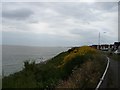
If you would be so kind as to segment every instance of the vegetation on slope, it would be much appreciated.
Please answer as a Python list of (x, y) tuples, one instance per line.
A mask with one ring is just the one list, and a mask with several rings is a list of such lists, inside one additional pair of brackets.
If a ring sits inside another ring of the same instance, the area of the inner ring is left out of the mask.
[(2, 87), (2, 75), (0, 75), (0, 90)]
[(113, 54), (109, 56), (112, 60), (120, 61), (120, 55)]
[(105, 58), (103, 54), (102, 56), (102, 53), (92, 48), (87, 46), (82, 46), (84, 47), (73, 48), (67, 51), (68, 52), (63, 52), (49, 60), (43, 63), (37, 64), (34, 62), (29, 63), (28, 61), (24, 62), (24, 64), (25, 68), (21, 71), (3, 78), (3, 88), (95, 88), (104, 70), (105, 66)]

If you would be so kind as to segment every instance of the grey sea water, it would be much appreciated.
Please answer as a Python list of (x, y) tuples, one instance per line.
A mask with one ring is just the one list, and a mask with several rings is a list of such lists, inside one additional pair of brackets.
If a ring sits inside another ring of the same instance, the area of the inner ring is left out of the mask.
[(3, 45), (2, 48), (2, 70), (3, 76), (6, 76), (10, 74), (14, 73), (23, 69), (24, 65), (24, 61), (27, 60), (33, 60), (37, 63), (39, 63), (47, 60), (55, 56), (61, 52), (65, 51), (69, 49), (68, 47), (41, 47), (25, 46), (15, 46)]

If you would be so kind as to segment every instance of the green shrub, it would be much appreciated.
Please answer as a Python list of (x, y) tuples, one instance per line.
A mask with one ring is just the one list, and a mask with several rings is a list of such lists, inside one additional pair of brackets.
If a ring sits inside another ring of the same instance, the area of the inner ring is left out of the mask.
[[(74, 48), (65, 52), (63, 52), (59, 54), (51, 59), (45, 62), (37, 64), (35, 64), (34, 60), (33, 62), (27, 61), (24, 62), (24, 69), (21, 71), (3, 78), (3, 88), (54, 88), (59, 85), (59, 81), (69, 81), (70, 76), (72, 75), (75, 76), (72, 74), (74, 69), (81, 69), (82, 67), (83, 77), (83, 79), (79, 79), (82, 81), (80, 82), (83, 82), (81, 87), (86, 87), (83, 85), (89, 85), (89, 87), (93, 87), (93, 84), (90, 83), (93, 81), (89, 82), (84, 80), (89, 76), (86, 76), (90, 74), (93, 78), (94, 77), (98, 78), (96, 76), (100, 74), (95, 74), (100, 72), (95, 71), (97, 70), (101, 72), (102, 72), (101, 68), (103, 61), (100, 61), (102, 56), (100, 57), (101, 53), (100, 53), (96, 50), (86, 46), (82, 47), (80, 47)], [(74, 87), (77, 87), (77, 85), (72, 82), (71, 83), (72, 79), (71, 77), (70, 83), (67, 83)], [(91, 73), (96, 73), (93, 75), (89, 73)], [(97, 82), (97, 79), (93, 80), (95, 81), (96, 80)], [(99, 58), (100, 60), (96, 60)], [(91, 62), (87, 64), (87, 62)], [(76, 75), (78, 75), (79, 76), (77, 72)], [(93, 79), (89, 79), (89, 81), (91, 80)], [(84, 66), (87, 65), (88, 67)], [(78, 85), (80, 84), (78, 83), (77, 83)], [(65, 85), (64, 83), (63, 87)], [(87, 74), (85, 73), (87, 72)], [(88, 82), (88, 84), (86, 83)], [(86, 69), (86, 72), (85, 71)], [(67, 88), (67, 85), (66, 86)]]

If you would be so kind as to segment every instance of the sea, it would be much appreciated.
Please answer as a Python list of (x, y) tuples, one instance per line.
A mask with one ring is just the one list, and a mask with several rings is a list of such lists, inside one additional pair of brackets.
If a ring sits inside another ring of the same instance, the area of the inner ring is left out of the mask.
[(2, 45), (2, 76), (4, 77), (19, 71), (23, 69), (24, 67), (24, 61), (28, 60), (33, 61), (35, 61), (35, 63), (40, 63), (50, 59), (60, 53), (64, 51), (68, 51), (67, 50), (71, 48), (69, 47), (47, 47), (31, 46), (20, 46), (6, 45)]

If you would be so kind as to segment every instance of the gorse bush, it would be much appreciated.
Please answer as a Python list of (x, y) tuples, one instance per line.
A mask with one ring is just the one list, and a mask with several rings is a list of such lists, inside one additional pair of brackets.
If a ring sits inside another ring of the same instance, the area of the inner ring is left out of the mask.
[(75, 59), (77, 56), (77, 58), (80, 57), (85, 56), (89, 54), (93, 54), (97, 53), (95, 49), (92, 48), (87, 46), (83, 46), (83, 47), (78, 48), (74, 50), (72, 51), (74, 52), (72, 52), (65, 57), (63, 61), (63, 65), (64, 64), (70, 61)]
[(58, 65), (58, 68), (61, 68), (64, 73), (65, 74), (63, 74), (65, 79), (71, 74), (73, 69), (76, 67), (80, 67), (80, 65), (84, 63), (86, 61), (93, 58), (93, 54), (97, 54), (97, 50), (87, 46), (82, 46), (84, 47), (75, 48), (71, 48), (73, 49), (69, 50), (69, 54), (65, 56), (63, 60), (62, 60), (60, 65)]
[[(65, 68), (66, 70), (67, 68), (67, 72), (70, 71), (72, 71), (69, 73), (71, 73), (67, 80), (61, 80), (57, 86), (55, 87), (58, 88), (79, 88), (83, 90), (87, 88), (95, 88), (97, 86), (98, 82), (101, 77), (101, 76), (105, 69), (106, 64), (105, 61), (106, 59), (104, 55), (100, 52), (96, 50), (91, 48), (91, 50), (88, 46), (89, 50), (85, 49), (88, 51), (84, 51), (87, 53), (83, 55), (79, 55), (74, 58), (73, 57), (72, 60), (67, 60), (68, 61), (64, 64)], [(75, 67), (76, 65), (77, 67), (77, 69), (75, 69)], [(76, 53), (79, 52), (78, 50)], [(67, 58), (68, 59), (70, 59), (72, 58)], [(73, 52), (69, 53), (71, 54)], [(78, 64), (80, 66), (77, 66)], [(83, 47), (82, 49), (84, 50)], [(85, 48), (87, 48), (86, 46)], [(67, 56), (68, 57), (69, 55)], [(66, 60), (66, 57), (65, 59)], [(71, 68), (73, 69), (70, 69)]]
[[(87, 46), (82, 46), (84, 47), (73, 48), (65, 52), (63, 52), (49, 60), (45, 62), (37, 64), (34, 63), (36, 62), (32, 62), (26, 61), (24, 63), (24, 69), (21, 71), (14, 74), (9, 75), (8, 77), (4, 77), (3, 80), (3, 88), (15, 88), (13, 87), (20, 88), (54, 88), (60, 84), (60, 81), (69, 81), (70, 77), (72, 78), (71, 75), (73, 75), (73, 71), (75, 68), (78, 69), (83, 68), (83, 72), (82, 70), (83, 73), (85, 69), (88, 73), (90, 71), (84, 68), (84, 64), (89, 61), (91, 64), (86, 64), (88, 67), (88, 68), (90, 67), (91, 72), (94, 72), (94, 70), (92, 69), (94, 65), (95, 64), (98, 65), (98, 66), (100, 69), (97, 70), (103, 69), (100, 67), (103, 65), (97, 64), (101, 62), (99, 62), (97, 60), (96, 56), (98, 55), (98, 56), (102, 54), (98, 51), (92, 48)], [(83, 78), (87, 78), (88, 77), (86, 73), (85, 75), (87, 76)], [(81, 79), (82, 83), (85, 79)], [(72, 84), (77, 87), (77, 85), (75, 84), (76, 85)], [(94, 64), (93, 65), (93, 62), (94, 60)], [(98, 60), (100, 61), (102, 59)], [(99, 74), (94, 74), (97, 75)], [(96, 65), (95, 67), (97, 67)], [(77, 76), (77, 73), (76, 74)]]

